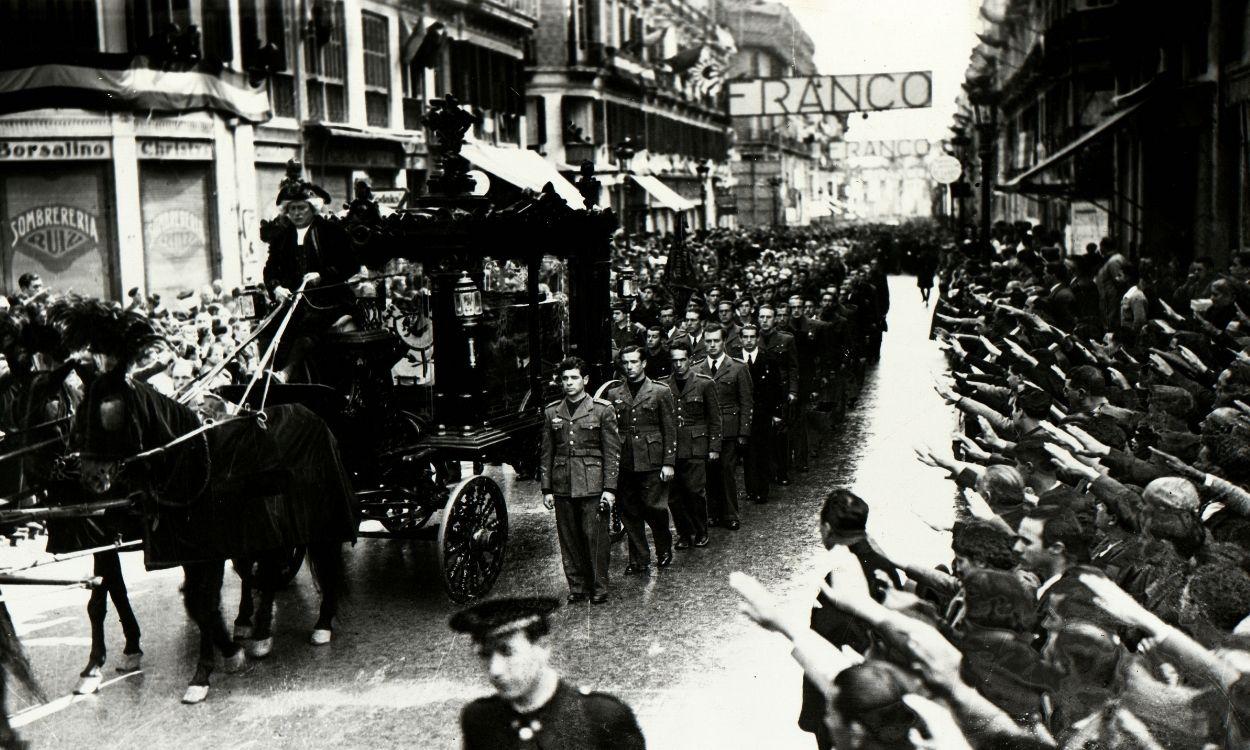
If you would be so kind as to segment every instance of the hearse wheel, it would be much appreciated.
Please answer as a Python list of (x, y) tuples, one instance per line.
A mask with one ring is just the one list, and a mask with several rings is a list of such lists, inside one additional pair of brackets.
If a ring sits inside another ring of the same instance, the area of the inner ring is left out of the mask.
[(462, 604), (483, 596), (489, 592), (503, 567), (508, 535), (507, 512), (502, 491), (494, 480), (480, 475), (465, 479), (455, 486), (446, 505), (437, 538), (437, 553), (444, 587), (453, 602)]

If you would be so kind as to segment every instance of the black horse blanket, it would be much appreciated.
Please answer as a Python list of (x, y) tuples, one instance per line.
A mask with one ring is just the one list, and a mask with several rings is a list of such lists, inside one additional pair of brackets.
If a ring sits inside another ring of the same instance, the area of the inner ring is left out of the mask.
[[(302, 405), (283, 405), (265, 409), (266, 423), (250, 420), (228, 422), (140, 463), (130, 465), (126, 470), (144, 476), (149, 490), (143, 494), (145, 563), (148, 569), (237, 557), (313, 543), (355, 541), (358, 521), (355, 498), (334, 437), (323, 420)], [(195, 412), (144, 385), (131, 383), (126, 399), (132, 418), (139, 422), (144, 445), (150, 449), (200, 426)]]

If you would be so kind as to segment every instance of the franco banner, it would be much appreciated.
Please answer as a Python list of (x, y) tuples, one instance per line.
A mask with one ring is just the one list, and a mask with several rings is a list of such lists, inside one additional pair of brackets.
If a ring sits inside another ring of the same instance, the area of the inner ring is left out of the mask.
[(742, 80), (728, 82), (729, 111), (732, 116), (815, 114), (830, 114), (930, 107), (932, 103), (932, 71), (913, 71), (901, 73), (885, 73)]

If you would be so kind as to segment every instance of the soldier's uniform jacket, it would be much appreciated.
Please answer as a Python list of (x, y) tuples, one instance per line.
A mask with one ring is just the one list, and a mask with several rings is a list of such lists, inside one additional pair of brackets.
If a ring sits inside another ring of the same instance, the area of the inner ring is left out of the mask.
[(616, 411), (618, 428), (621, 438), (621, 469), (634, 471), (657, 471), (664, 466), (674, 466), (677, 452), (677, 430), (675, 401), (671, 390), (646, 377), (635, 397), (627, 383), (623, 382), (607, 391), (605, 395)]
[(779, 366), (787, 393), (796, 396), (799, 392), (799, 369), (797, 353), (794, 338), (790, 333), (774, 329), (766, 333), (762, 329), (759, 333), (759, 345)]
[(478, 699), (465, 706), (460, 717), (464, 750), (508, 750), (514, 748), (542, 748), (546, 750), (643, 750), (645, 741), (632, 710), (618, 699), (610, 695), (583, 689), (575, 689), (562, 680), (554, 696), (544, 705), (531, 713), (520, 714), (498, 695)]
[(716, 386), (707, 375), (697, 373), (691, 370), (683, 388), (679, 389), (675, 375), (670, 375), (662, 380), (660, 384), (669, 387), (676, 400), (677, 432), (678, 438), (677, 459), (707, 459), (709, 451), (721, 452), (722, 430), (721, 416)]
[(610, 402), (587, 395), (570, 412), (567, 399), (563, 398), (545, 407), (540, 474), (541, 493), (573, 497), (597, 496), (605, 490), (615, 492), (619, 473), (620, 441), (615, 411)]
[(715, 373), (711, 373), (712, 358), (710, 357), (692, 368), (697, 373), (707, 375), (715, 382), (722, 423), (722, 437), (727, 440), (750, 435), (753, 415), (753, 391), (751, 375), (744, 362), (726, 355)]

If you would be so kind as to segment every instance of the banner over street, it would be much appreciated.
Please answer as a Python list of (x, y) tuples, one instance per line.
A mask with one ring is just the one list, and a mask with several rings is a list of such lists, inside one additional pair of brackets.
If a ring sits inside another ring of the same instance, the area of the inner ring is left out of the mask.
[(746, 80), (729, 82), (729, 111), (732, 116), (786, 115), (799, 114), (830, 114), (930, 107), (932, 103), (932, 71), (913, 71), (900, 73), (885, 73)]

